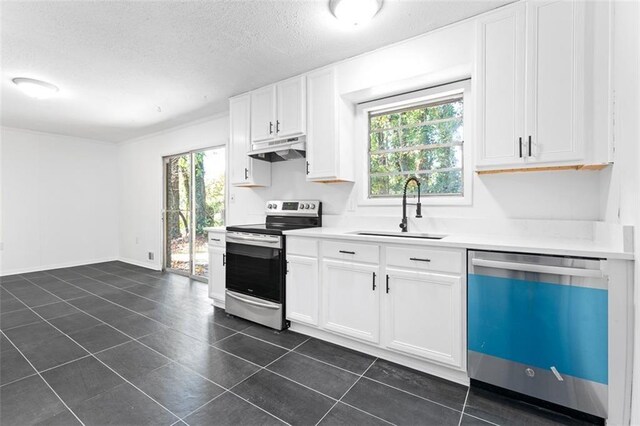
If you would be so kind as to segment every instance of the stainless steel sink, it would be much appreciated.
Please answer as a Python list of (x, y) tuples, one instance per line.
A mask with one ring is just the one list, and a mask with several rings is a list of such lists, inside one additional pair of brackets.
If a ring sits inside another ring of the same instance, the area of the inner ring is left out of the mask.
[(445, 235), (441, 235), (424, 233), (400, 232), (386, 232), (364, 231), (357, 231), (350, 234), (369, 236), (395, 237), (408, 238), (427, 239), (434, 240), (438, 240), (447, 236)]

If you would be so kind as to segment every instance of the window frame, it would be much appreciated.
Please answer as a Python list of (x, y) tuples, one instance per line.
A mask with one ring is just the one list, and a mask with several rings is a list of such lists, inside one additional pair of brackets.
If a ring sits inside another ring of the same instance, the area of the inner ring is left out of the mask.
[(358, 205), (367, 206), (378, 206), (397, 205), (402, 196), (375, 197), (369, 198), (370, 165), (369, 158), (369, 114), (405, 109), (440, 100), (463, 96), (463, 120), (464, 132), (462, 148), (462, 170), (463, 190), (462, 195), (438, 194), (430, 195), (422, 194), (421, 199), (422, 205), (468, 205), (472, 204), (473, 160), (473, 129), (471, 89), (471, 81), (467, 80), (441, 85), (434, 87), (361, 103), (356, 106), (356, 138), (358, 142), (358, 176), (360, 176), (358, 188)]

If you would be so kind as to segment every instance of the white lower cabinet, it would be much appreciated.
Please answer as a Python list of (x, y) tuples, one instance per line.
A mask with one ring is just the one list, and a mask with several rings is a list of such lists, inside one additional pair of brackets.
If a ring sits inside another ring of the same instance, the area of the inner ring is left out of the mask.
[(225, 271), (226, 257), (225, 248), (221, 247), (213, 247), (209, 246), (209, 297), (219, 304), (224, 305), (225, 299), (225, 283), (226, 275)]
[(466, 250), (427, 246), (361, 243), (352, 241), (292, 237), (288, 241), (288, 264), (286, 304), (287, 317), (297, 329), (317, 337), (338, 342), (349, 339), (358, 350), (371, 349), (371, 354), (398, 362), (445, 377), (466, 374)]
[(224, 229), (216, 228), (212, 228), (208, 232), (209, 272), (208, 283), (209, 296), (213, 301), (214, 305), (220, 307), (224, 308), (225, 304), (225, 286), (226, 274), (225, 270), (226, 258), (226, 234)]
[(380, 291), (378, 283), (379, 277), (379, 269), (377, 265), (371, 265), (327, 259), (322, 259), (322, 266), (323, 320), (322, 325), (325, 329), (373, 343), (379, 343), (379, 305)]
[(287, 319), (309, 325), (315, 326), (319, 325), (319, 292), (318, 269), (318, 259), (313, 257), (293, 255), (287, 255), (286, 302), (286, 315)]
[(383, 345), (389, 349), (459, 367), (462, 365), (462, 278), (458, 276), (431, 273), (408, 269), (388, 268), (385, 272), (385, 293), (383, 297)]

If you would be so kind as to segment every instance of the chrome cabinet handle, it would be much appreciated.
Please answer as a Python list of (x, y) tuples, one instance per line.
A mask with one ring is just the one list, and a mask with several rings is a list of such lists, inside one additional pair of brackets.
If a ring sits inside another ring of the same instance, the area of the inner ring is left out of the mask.
[(276, 122), (276, 133), (279, 133), (280, 131), (280, 123), (278, 119)]
[(424, 259), (411, 257), (410, 260), (413, 261), (427, 262), (431, 262), (431, 259)]
[(269, 125), (269, 134), (273, 134), (273, 124), (270, 120)]
[(245, 174), (245, 180), (249, 179), (248, 178), (248, 168), (245, 168), (244, 171), (245, 171), (244, 176)]
[(222, 261), (222, 265), (225, 266), (226, 266), (226, 254), (223, 254)]
[(355, 255), (356, 253), (353, 251), (351, 251), (339, 250), (340, 253), (349, 254)]
[(219, 241), (217, 242), (221, 241), (219, 238), (213, 238), (210, 240), (215, 241)]

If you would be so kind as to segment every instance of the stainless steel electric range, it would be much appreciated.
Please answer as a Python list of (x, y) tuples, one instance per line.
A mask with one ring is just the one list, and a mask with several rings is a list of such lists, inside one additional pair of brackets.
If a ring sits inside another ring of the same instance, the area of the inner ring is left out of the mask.
[(279, 330), (287, 328), (288, 324), (285, 318), (286, 241), (282, 231), (322, 226), (322, 203), (316, 200), (307, 200), (287, 201), (278, 200), (266, 202), (266, 224), (228, 226), (226, 237), (226, 281), (225, 308), (227, 313)]

